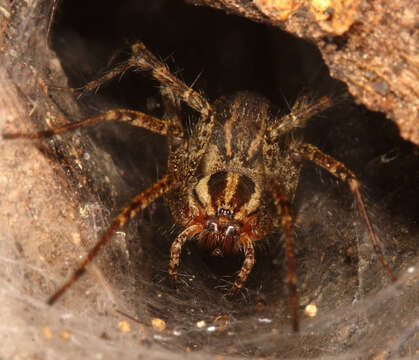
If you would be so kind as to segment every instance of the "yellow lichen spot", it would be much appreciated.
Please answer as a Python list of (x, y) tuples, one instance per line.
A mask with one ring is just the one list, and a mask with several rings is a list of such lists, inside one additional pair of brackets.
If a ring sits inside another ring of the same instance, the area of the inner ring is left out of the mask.
[(317, 306), (314, 304), (308, 304), (305, 308), (305, 314), (310, 317), (315, 317), (317, 313)]
[(286, 19), (302, 5), (303, 0), (254, 0), (255, 5), (259, 8), (260, 11), (271, 18), (282, 21), (286, 20)]
[(63, 331), (59, 334), (60, 338), (64, 340), (68, 340), (69, 339), (71, 335), (70, 331), (69, 331), (65, 330), (67, 331)]
[(309, 2), (311, 12), (319, 25), (324, 31), (338, 35), (341, 35), (346, 32), (355, 20), (358, 13), (360, 0), (313, 0)]
[(86, 206), (81, 206), (79, 209), (80, 216), (85, 219), (89, 217), (90, 209), (89, 210), (89, 205), (84, 205)]
[(161, 331), (165, 330), (166, 326), (166, 322), (162, 319), (158, 318), (153, 318), (152, 321), (152, 326), (154, 330)]
[(72, 242), (77, 246), (79, 246), (81, 242), (81, 238), (79, 233), (72, 233)]
[(44, 327), (43, 330), (43, 337), (44, 335), (45, 339), (50, 340), (52, 337), (52, 333), (50, 328), (48, 327)]
[(127, 333), (131, 331), (131, 327), (129, 323), (125, 321), (120, 321), (118, 324), (118, 325), (120, 329), (123, 333)]
[(331, 0), (312, 0), (310, 3), (313, 14), (315, 14), (317, 22), (318, 21), (322, 21), (326, 20), (330, 17), (330, 13), (333, 11), (332, 2)]

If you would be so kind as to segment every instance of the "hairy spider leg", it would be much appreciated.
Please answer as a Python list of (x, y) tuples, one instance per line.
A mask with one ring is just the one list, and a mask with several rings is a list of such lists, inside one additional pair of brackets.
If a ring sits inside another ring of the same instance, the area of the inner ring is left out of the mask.
[(392, 282), (396, 282), (396, 278), (391, 271), (383, 255), (381, 248), (380, 249), (378, 238), (374, 230), (366, 209), (365, 202), (364, 202), (359, 189), (360, 188), (360, 184), (355, 174), (342, 163), (335, 159), (331, 156), (322, 152), (322, 151), (313, 145), (309, 144), (301, 144), (296, 149), (299, 155), (308, 160), (325, 169), (330, 173), (342, 181), (347, 183), (356, 200), (362, 217), (367, 227), (369, 235), (375, 251), (380, 261)]
[(38, 132), (22, 132), (8, 133), (6, 132), (2, 134), (4, 139), (13, 139), (22, 138), (37, 139), (44, 138), (80, 128), (88, 127), (97, 124), (109, 121), (129, 122), (131, 125), (144, 128), (157, 134), (165, 136), (169, 135), (183, 138), (183, 129), (176, 124), (166, 121), (157, 118), (140, 112), (126, 109), (113, 109), (101, 114), (87, 118), (81, 121), (67, 124), (62, 126)]
[(184, 243), (194, 235), (201, 232), (203, 229), (202, 225), (198, 224), (194, 224), (189, 226), (183, 231), (179, 234), (172, 244), (171, 247), (171, 252), (169, 266), (169, 275), (174, 283), (177, 279), (177, 267), (179, 267), (181, 250)]
[[(214, 126), (214, 119), (211, 106), (206, 98), (172, 74), (166, 65), (150, 52), (142, 42), (137, 42), (132, 47), (132, 57), (125, 62), (119, 65), (97, 80), (89, 82), (83, 89), (88, 91), (96, 88), (105, 82), (130, 69), (150, 72), (152, 77), (160, 83), (162, 88), (162, 94), (169, 94), (175, 107), (179, 108), (178, 102), (176, 98), (180, 99), (191, 108), (200, 113), (200, 121), (198, 121), (194, 129), (194, 133), (189, 145), (189, 156), (190, 167), (194, 172), (198, 165), (199, 161), (205, 152), (209, 142), (209, 138)], [(172, 121), (175, 127), (180, 127), (179, 123)]]
[(328, 96), (325, 96), (314, 102), (309, 102), (306, 97), (304, 97), (296, 101), (291, 110), (290, 113), (282, 117), (276, 119), (270, 126), (267, 131), (270, 143), (276, 142), (281, 136), (298, 127), (305, 127), (307, 120), (308, 120), (317, 114), (322, 112), (330, 108), (336, 104), (336, 101), (332, 98)]
[(200, 94), (187, 85), (171, 73), (167, 66), (148, 50), (142, 42), (137, 42), (132, 45), (132, 56), (126, 61), (118, 65), (101, 77), (88, 83), (82, 87), (81, 91), (90, 91), (96, 89), (106, 82), (129, 70), (150, 71), (152, 77), (156, 80), (160, 82), (162, 86), (169, 88), (189, 106), (205, 116), (208, 117), (211, 108), (207, 100)]
[[(68, 131), (89, 126), (103, 122), (110, 121), (130, 122), (132, 125), (144, 128), (158, 134), (178, 137), (183, 138), (183, 132), (179, 124), (169, 121), (164, 121), (140, 112), (124, 109), (115, 109), (99, 115), (88, 118), (79, 122), (69, 124), (56, 128), (38, 132), (28, 133), (19, 132), (13, 133), (4, 133), (3, 137), (7, 139), (26, 138), (44, 138)], [(129, 218), (133, 217), (138, 211), (142, 210), (159, 197), (174, 188), (178, 182), (173, 174), (168, 174), (146, 190), (132, 199), (132, 202), (113, 220), (112, 224), (88, 254), (67, 282), (49, 298), (48, 303), (52, 304), (85, 272), (85, 268), (93, 259), (100, 250), (109, 240), (115, 232), (119, 228), (125, 224)]]
[(298, 309), (297, 304), (296, 283), (295, 260), (293, 249), (293, 240), (292, 227), (293, 221), (290, 209), (291, 205), (287, 195), (282, 185), (279, 180), (274, 178), (271, 182), (270, 189), (276, 209), (278, 215), (281, 219), (281, 223), (283, 230), (285, 241), (286, 258), (288, 273), (288, 281), (290, 296), (290, 301), (292, 316), (293, 331), (298, 331)]
[(237, 294), (243, 286), (247, 279), (255, 263), (255, 253), (254, 244), (252, 240), (251, 240), (246, 234), (242, 240), (241, 240), (243, 245), (244, 253), (245, 257), (240, 271), (237, 277), (229, 294), (233, 296)]
[(158, 198), (172, 189), (177, 185), (177, 182), (173, 175), (167, 174), (147, 189), (132, 199), (130, 204), (121, 211), (117, 217), (115, 217), (111, 225), (103, 235), (101, 238), (89, 252), (85, 259), (81, 262), (70, 278), (48, 299), (48, 304), (51, 305), (55, 303), (71, 285), (79, 279), (81, 275), (85, 272), (88, 265), (111, 238), (116, 231), (121, 227), (130, 219), (134, 217), (139, 211), (144, 210), (147, 206)]
[[(177, 271), (180, 261), (181, 250), (186, 241), (194, 235), (203, 231), (203, 226), (200, 224), (193, 224), (185, 229), (175, 240), (172, 244), (171, 249), (171, 255), (169, 265), (169, 274), (174, 283), (177, 279)], [(235, 282), (234, 283), (229, 295), (232, 296), (236, 295), (243, 286), (255, 263), (255, 257), (254, 244), (246, 234), (241, 241), (242, 241), (245, 257), (240, 271)]]

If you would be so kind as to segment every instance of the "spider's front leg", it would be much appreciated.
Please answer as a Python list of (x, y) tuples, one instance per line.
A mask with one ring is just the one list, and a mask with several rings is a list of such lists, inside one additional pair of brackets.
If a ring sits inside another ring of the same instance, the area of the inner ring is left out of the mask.
[[(190, 138), (188, 149), (188, 162), (191, 173), (183, 174), (183, 176), (192, 176), (207, 148), (210, 135), (214, 126), (214, 117), (212, 113), (212, 109), (206, 98), (172, 74), (165, 64), (150, 52), (142, 42), (137, 42), (132, 47), (132, 55), (127, 61), (111, 70), (108, 74), (97, 80), (92, 81), (83, 88), (88, 91), (96, 88), (105, 82), (131, 69), (142, 71), (149, 71), (152, 77), (160, 83), (162, 88), (161, 93), (165, 97), (173, 104), (170, 106), (179, 112), (180, 105), (180, 101), (182, 101), (200, 114), (200, 119), (194, 127), (192, 136)], [(172, 125), (176, 128), (182, 127), (179, 121), (171, 121)]]
[(295, 263), (293, 247), (293, 239), (292, 228), (293, 220), (291, 214), (290, 207), (291, 207), (289, 199), (282, 185), (278, 179), (275, 178), (271, 180), (270, 190), (273, 196), (273, 199), (277, 214), (281, 219), (281, 223), (283, 230), (285, 240), (286, 260), (287, 258), (288, 278), (289, 292), (293, 326), (294, 331), (298, 331), (298, 306), (296, 290), (296, 282)]
[(169, 265), (169, 276), (174, 284), (177, 280), (177, 269), (180, 262), (180, 258), (181, 250), (185, 242), (196, 234), (201, 232), (203, 229), (202, 225), (195, 224), (186, 228), (184, 231), (179, 234), (172, 244), (171, 249), (171, 253)]
[[(206, 99), (196, 92), (170, 73), (166, 66), (160, 61), (147, 49), (143, 43), (139, 42), (132, 46), (133, 55), (125, 62), (117, 66), (100, 78), (89, 82), (80, 90), (85, 91), (89, 91), (97, 88), (101, 85), (119, 75), (131, 69), (138, 69), (144, 71), (150, 71), (153, 77), (162, 84), (162, 95), (168, 95), (173, 104), (178, 103), (174, 107), (179, 111), (179, 102), (177, 98), (181, 99), (204, 116), (207, 117), (210, 111), (210, 106)], [(44, 138), (68, 131), (93, 125), (109, 121), (129, 122), (131, 125), (141, 127), (160, 135), (167, 136), (167, 135), (178, 138), (183, 138), (184, 136), (181, 122), (177, 119), (165, 121), (140, 112), (126, 109), (113, 109), (101, 114), (80, 121), (44, 131), (29, 133), (18, 132), (14, 133), (4, 133), (3, 137), (7, 139), (22, 138)]]
[(301, 144), (295, 149), (297, 154), (323, 168), (336, 177), (347, 183), (356, 200), (362, 217), (367, 227), (369, 235), (375, 251), (380, 261), (392, 282), (396, 282), (396, 278), (392, 273), (386, 261), (385, 260), (379, 244), (378, 238), (374, 230), (366, 209), (365, 203), (361, 195), (359, 188), (360, 188), (360, 184), (355, 174), (342, 163), (335, 159), (331, 156), (322, 152), (322, 151), (313, 145), (309, 144)]
[(101, 85), (110, 80), (130, 70), (150, 71), (152, 77), (158, 81), (164, 87), (171, 89), (171, 91), (189, 106), (206, 117), (209, 115), (211, 108), (207, 100), (201, 95), (171, 73), (167, 66), (148, 50), (142, 42), (136, 42), (132, 47), (132, 56), (126, 61), (112, 69), (106, 74), (100, 78), (89, 82), (81, 89), (84, 91), (90, 91), (96, 89)]
[[(82, 276), (85, 270), (88, 265), (111, 238), (115, 232), (139, 211), (144, 209), (159, 197), (177, 186), (178, 182), (174, 174), (168, 174), (146, 190), (132, 199), (131, 203), (121, 211), (101, 238), (89, 252), (85, 259), (81, 262), (70, 278), (49, 298), (48, 303), (51, 305), (75, 282)], [(3, 133), (3, 137), (7, 139), (26, 138), (40, 138), (49, 137), (61, 133), (79, 128), (85, 127), (107, 121), (115, 121), (130, 122), (132, 125), (144, 128), (158, 134), (184, 138), (180, 125), (171, 121), (164, 121), (140, 112), (124, 109), (118, 109), (116, 110), (111, 110), (103, 114), (88, 118), (82, 121), (39, 132), (27, 133), (20, 132), (12, 133)]]
[(117, 217), (115, 217), (111, 225), (103, 235), (101, 238), (89, 252), (85, 259), (81, 262), (70, 278), (48, 299), (48, 304), (50, 305), (54, 304), (61, 295), (75, 282), (82, 276), (88, 266), (97, 254), (111, 238), (116, 231), (125, 224), (128, 220), (136, 215), (139, 211), (143, 210), (151, 203), (164, 194), (176, 187), (177, 182), (174, 176), (170, 174), (166, 174), (160, 180), (132, 199), (130, 204), (121, 211)]
[(167, 136), (184, 137), (182, 129), (179, 124), (168, 121), (164, 121), (155, 117), (136, 111), (125, 109), (114, 109), (98, 115), (93, 116), (78, 122), (71, 123), (58, 127), (38, 132), (9, 132), (11, 133), (5, 132), (2, 134), (4, 139), (11, 139), (24, 138), (35, 139), (44, 138), (80, 128), (88, 127), (97, 124), (109, 121), (127, 122), (134, 126), (143, 128), (160, 135)]
[(235, 282), (234, 283), (232, 288), (230, 291), (229, 296), (233, 296), (237, 294), (243, 286), (247, 279), (255, 263), (255, 252), (253, 243), (250, 238), (246, 236), (243, 240), (242, 243), (244, 251), (245, 258), (240, 271)]
[(325, 96), (314, 102), (310, 102), (304, 97), (296, 101), (289, 114), (285, 115), (286, 116), (276, 118), (267, 130), (269, 144), (277, 142), (279, 138), (293, 129), (305, 127), (306, 122), (311, 118), (317, 114), (327, 110), (335, 104), (335, 100), (327, 96)]

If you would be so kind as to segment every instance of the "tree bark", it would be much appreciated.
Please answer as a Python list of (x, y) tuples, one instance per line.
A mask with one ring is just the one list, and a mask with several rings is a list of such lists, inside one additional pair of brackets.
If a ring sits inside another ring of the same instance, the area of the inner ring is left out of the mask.
[(401, 136), (419, 145), (419, 43), (417, 22), (419, 11), (419, 2), (408, 0), (389, 1), (373, 0), (364, 1), (360, 0), (253, 0), (187, 0), (192, 4), (213, 7), (224, 11), (278, 27), (297, 36), (314, 42), (320, 51), (333, 77), (346, 83), (351, 94), (360, 102), (372, 110), (383, 112), (399, 126)]

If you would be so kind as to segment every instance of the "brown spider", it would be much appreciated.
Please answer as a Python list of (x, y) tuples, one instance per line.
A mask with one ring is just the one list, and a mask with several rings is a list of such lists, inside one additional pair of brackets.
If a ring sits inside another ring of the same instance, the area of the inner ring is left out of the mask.
[[(204, 97), (177, 78), (141, 42), (132, 46), (133, 56), (99, 79), (88, 83), (83, 89), (89, 91), (129, 69), (135, 69), (151, 72), (152, 77), (160, 82), (163, 101), (168, 113), (167, 118), (163, 120), (135, 111), (124, 109), (117, 109), (57, 128), (35, 133), (3, 133), (4, 138), (44, 138), (70, 130), (107, 121), (123, 121), (167, 137), (169, 146), (168, 173), (151, 186), (132, 199), (131, 203), (122, 210), (70, 278), (47, 302), (52, 305), (84, 272), (86, 267), (117, 230), (140, 211), (164, 194), (175, 220), (185, 228), (172, 243), (169, 274), (172, 279), (176, 279), (182, 246), (187, 240), (195, 238), (214, 255), (220, 256), (244, 251), (244, 262), (230, 293), (235, 294), (242, 288), (255, 262), (254, 243), (262, 239), (277, 227), (282, 227), (284, 233), (293, 328), (298, 329), (295, 265), (293, 249), (292, 217), (290, 210), (298, 182), (303, 159), (310, 160), (341, 180), (347, 183), (356, 200), (376, 253), (391, 280), (395, 281), (381, 251), (359, 190), (359, 183), (353, 172), (342, 163), (313, 146), (302, 141), (300, 129), (311, 116), (332, 106), (331, 98), (323, 97), (313, 104), (302, 101), (296, 103), (289, 114), (280, 118), (265, 98), (251, 92), (239, 92), (231, 96), (221, 97), (211, 105)], [(183, 128), (180, 113), (182, 101), (201, 115), (188, 136)]]

